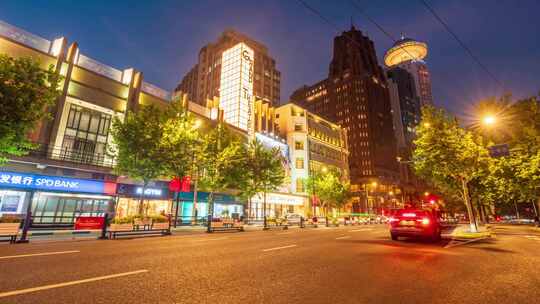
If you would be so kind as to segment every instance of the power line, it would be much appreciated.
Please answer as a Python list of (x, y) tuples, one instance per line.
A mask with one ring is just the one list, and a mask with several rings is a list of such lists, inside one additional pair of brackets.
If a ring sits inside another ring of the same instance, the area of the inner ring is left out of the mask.
[[(369, 21), (375, 25), (378, 29), (391, 39), (391, 41), (397, 44), (398, 40), (397, 40), (388, 32), (374, 20), (364, 12), (365, 11), (355, 3), (351, 1), (351, 2), (360, 13)], [(327, 18), (319, 11), (302, 0), (296, 0), (304, 7), (309, 10), (335, 29), (339, 31), (339, 27)], [(411, 54), (402, 46), (398, 44), (397, 46), (410, 56), (413, 59), (418, 59)], [(361, 47), (358, 42), (353, 39), (347, 35), (344, 36), (358, 46)]]
[(498, 80), (498, 79), (494, 74), (490, 72), (486, 66), (479, 60), (465, 44), (449, 26), (435, 11), (425, 0), (419, 0), (430, 12), (435, 18), (437, 20), (441, 23), (446, 30), (460, 45), (470, 56), (496, 83), (503, 89), (504, 89), (502, 82)]

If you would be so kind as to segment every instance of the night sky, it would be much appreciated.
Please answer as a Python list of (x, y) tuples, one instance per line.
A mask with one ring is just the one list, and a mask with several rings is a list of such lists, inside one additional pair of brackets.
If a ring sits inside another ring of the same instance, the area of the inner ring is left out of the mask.
[[(157, 1), (13, 1), (3, 0), (0, 9), (0, 19), (4, 21), (50, 40), (61, 35), (79, 43), (82, 53), (118, 69), (134, 67), (142, 71), (147, 81), (171, 91), (183, 76), (196, 62), (199, 49), (208, 42), (214, 41), (225, 28), (232, 27), (265, 44), (276, 61), (282, 76), (281, 102), (286, 102), (293, 90), (304, 84), (311, 84), (326, 77), (331, 56), (333, 37), (339, 32), (294, 0)], [(515, 97), (535, 95), (540, 91), (540, 17), (540, 1), (530, 0), (491, 0), (459, 1), (427, 0), (439, 14), (469, 47)], [(435, 103), (462, 116), (472, 103), (481, 98), (500, 94), (504, 91), (468, 56), (419, 1), (411, 0), (378, 1), (355, 0), (367, 14), (397, 38), (402, 31), (406, 36), (429, 43), (429, 53), (426, 60), (431, 71)], [(351, 15), (356, 26), (374, 40), (381, 65), (384, 52), (393, 43), (367, 20), (346, 0), (305, 0), (343, 30), (350, 28)]]

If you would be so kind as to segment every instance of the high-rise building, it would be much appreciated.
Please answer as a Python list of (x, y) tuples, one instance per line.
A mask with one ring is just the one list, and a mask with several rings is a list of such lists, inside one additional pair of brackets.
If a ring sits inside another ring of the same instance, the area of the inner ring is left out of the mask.
[(414, 79), (416, 92), (420, 99), (420, 103), (422, 106), (427, 105), (432, 105), (433, 103), (430, 74), (426, 64), (423, 60), (428, 55), (428, 49), (427, 44), (408, 38), (402, 36), (400, 40), (395, 43), (386, 53), (384, 58), (385, 64), (388, 68), (392, 68), (398, 66), (408, 71)]
[(350, 155), (349, 159), (350, 177), (352, 188), (360, 196), (367, 192), (367, 185), (377, 180), (377, 191), (383, 191), (390, 192), (390, 188), (397, 182), (399, 176), (396, 158), (396, 144), (394, 133), (388, 85), (383, 70), (378, 63), (373, 42), (353, 26), (350, 30), (334, 38), (333, 58), (330, 65), (328, 78), (310, 86), (304, 86), (294, 92), (291, 97), (292, 101), (314, 113), (339, 124), (347, 130)]
[[(205, 106), (207, 100), (216, 97), (220, 97), (224, 89), (222, 88), (223, 72), (227, 72), (229, 76), (234, 76), (232, 71), (223, 71), (223, 59), (231, 57), (235, 51), (230, 50), (242, 44), (242, 56), (246, 50), (251, 56), (252, 95), (257, 99), (265, 101), (273, 105), (278, 105), (280, 98), (280, 83), (281, 77), (280, 73), (276, 68), (275, 60), (271, 57), (266, 46), (234, 30), (228, 29), (222, 33), (216, 42), (208, 44), (201, 48), (198, 57), (198, 62), (182, 79), (174, 91), (188, 94), (188, 99)], [(233, 61), (229, 61), (229, 68), (236, 69), (237, 67), (232, 65)], [(239, 61), (244, 57), (236, 56), (234, 61)]]

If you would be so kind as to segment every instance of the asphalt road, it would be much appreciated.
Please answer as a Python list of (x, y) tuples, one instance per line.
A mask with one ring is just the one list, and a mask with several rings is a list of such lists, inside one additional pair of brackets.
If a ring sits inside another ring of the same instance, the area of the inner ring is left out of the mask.
[(436, 244), (406, 240), (391, 241), (385, 226), (373, 226), (282, 230), (233, 233), (195, 234), (108, 241), (74, 241), (40, 242), (14, 245), (0, 244), (0, 303), (310, 303), (540, 303), (540, 232), (524, 227), (499, 226), (496, 239), (469, 243), (444, 240)]

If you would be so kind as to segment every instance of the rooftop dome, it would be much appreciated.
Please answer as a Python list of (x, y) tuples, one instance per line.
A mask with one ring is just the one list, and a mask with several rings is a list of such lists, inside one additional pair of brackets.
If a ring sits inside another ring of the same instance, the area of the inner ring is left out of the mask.
[(427, 44), (415, 40), (410, 38), (406, 38), (402, 36), (402, 38), (394, 43), (392, 47), (385, 53), (384, 61), (386, 66), (391, 67), (399, 64), (406, 61), (415, 60), (422, 60), (427, 56), (428, 50)]

